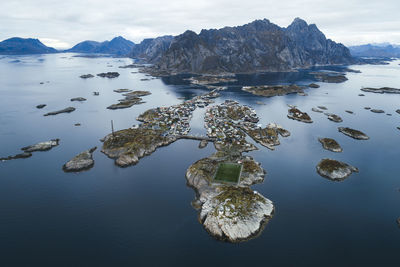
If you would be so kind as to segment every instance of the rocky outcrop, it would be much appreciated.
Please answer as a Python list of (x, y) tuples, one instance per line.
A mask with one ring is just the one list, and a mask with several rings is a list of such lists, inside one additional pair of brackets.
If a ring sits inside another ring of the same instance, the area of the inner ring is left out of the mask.
[(349, 50), (343, 44), (338, 44), (326, 38), (324, 34), (313, 24), (309, 25), (303, 20), (296, 18), (288, 28), (282, 28), (266, 20), (258, 20), (242, 26), (234, 27), (227, 27), (220, 29), (202, 30), (199, 35), (192, 31), (188, 31), (174, 38), (170, 45), (157, 62), (156, 67), (159, 71), (185, 73), (237, 73), (263, 71), (284, 71), (316, 65), (347, 64), (354, 62)]
[(294, 107), (293, 107), (288, 110), (288, 118), (295, 120), (296, 120), (307, 123), (311, 123), (313, 122), (311, 118), (307, 113), (303, 112), (302, 112), (298, 109)]
[(24, 152), (28, 152), (28, 153), (40, 151), (47, 151), (53, 148), (54, 147), (59, 145), (59, 139), (51, 139), (53, 140), (38, 143), (34, 145), (32, 145), (25, 147), (21, 148)]
[(346, 127), (339, 127), (338, 130), (344, 134), (355, 139), (360, 140), (368, 140), (369, 138), (366, 134), (360, 131)]
[(44, 116), (48, 116), (57, 115), (63, 113), (70, 113), (76, 110), (74, 107), (67, 107), (67, 108), (60, 110), (52, 112), (51, 112), (44, 114)]
[(275, 96), (279, 96), (296, 93), (304, 93), (304, 91), (302, 91), (306, 88), (301, 86), (295, 85), (266, 85), (262, 86), (246, 86), (242, 87), (242, 90), (253, 94), (259, 96), (270, 97)]
[(385, 113), (385, 111), (380, 109), (370, 109), (371, 112), (376, 113)]
[(18, 159), (22, 159), (31, 157), (33, 152), (46, 151), (50, 150), (54, 147), (59, 145), (59, 139), (51, 139), (53, 140), (38, 143), (36, 144), (21, 148), (23, 152), (18, 154), (5, 157), (0, 157), (0, 161), (6, 161)]
[(343, 121), (341, 117), (335, 114), (329, 113), (325, 113), (325, 115), (327, 115), (329, 120), (333, 121), (338, 123)]
[(400, 94), (400, 89), (388, 87), (384, 87), (380, 88), (361, 88), (360, 90), (364, 91), (365, 92), (378, 93), (382, 94), (386, 93), (391, 94)]
[(311, 72), (310, 74), (314, 76), (314, 78), (318, 80), (319, 81), (327, 83), (340, 83), (344, 82), (348, 80), (344, 73), (335, 72), (329, 71), (323, 71), (319, 72)]
[(115, 78), (119, 77), (120, 74), (117, 72), (108, 72), (106, 73), (101, 73), (97, 74), (97, 76), (105, 78), (105, 77), (108, 78)]
[(197, 146), (201, 149), (205, 148), (208, 144), (208, 141), (206, 140), (202, 140), (199, 142), (199, 146)]
[(152, 94), (148, 91), (131, 91), (128, 89), (118, 89), (113, 91), (118, 92), (126, 92), (125, 90), (129, 90), (127, 92), (122, 95), (126, 98), (119, 100), (119, 103), (108, 106), (107, 109), (111, 109), (111, 110), (128, 108), (134, 106), (132, 105), (136, 105), (144, 103), (142, 100), (141, 96), (146, 96)]
[(36, 106), (37, 109), (41, 109), (47, 106), (45, 105), (47, 104), (40, 104)]
[(78, 172), (90, 169), (94, 166), (94, 161), (92, 156), (93, 152), (98, 148), (94, 147), (79, 154), (66, 163), (63, 167), (64, 172)]
[(358, 172), (359, 170), (357, 168), (346, 163), (331, 159), (322, 159), (318, 164), (316, 168), (318, 173), (319, 174), (324, 177), (334, 181), (342, 181), (354, 172)]
[(19, 159), (28, 158), (32, 156), (32, 153), (28, 152), (22, 152), (24, 153), (20, 153), (15, 155), (4, 157), (0, 157), (0, 161), (6, 161), (10, 160)]
[(96, 77), (94, 75), (90, 74), (83, 74), (85, 75), (81, 75), (80, 78), (85, 79)]
[(82, 102), (88, 100), (82, 97), (76, 97), (74, 98), (73, 98), (69, 101), (73, 102), (75, 101)]
[(318, 138), (319, 141), (322, 145), (324, 149), (334, 152), (342, 152), (343, 150), (342, 148), (336, 140), (329, 138)]

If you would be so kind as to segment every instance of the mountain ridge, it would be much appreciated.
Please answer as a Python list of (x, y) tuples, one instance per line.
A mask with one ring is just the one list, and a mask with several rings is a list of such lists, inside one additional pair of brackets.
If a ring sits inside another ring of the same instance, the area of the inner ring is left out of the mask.
[(349, 49), (352, 55), (358, 57), (400, 57), (400, 45), (396, 45), (387, 43), (382, 43), (384, 44), (368, 44), (353, 46), (349, 46)]
[(44, 45), (39, 39), (29, 38), (13, 37), (0, 42), (0, 54), (7, 55), (15, 55), (34, 54), (38, 54), (55, 53), (58, 51), (51, 47)]
[(152, 62), (156, 70), (178, 73), (196, 73), (201, 74), (250, 72), (267, 71), (285, 71), (297, 68), (303, 68), (318, 65), (349, 64), (356, 62), (348, 48), (325, 37), (315, 24), (310, 24), (297, 17), (288, 27), (282, 28), (266, 19), (254, 21), (241, 26), (227, 27), (219, 29), (204, 29), (198, 34), (192, 31), (188, 30), (181, 34), (174, 37), (166, 50), (159, 53), (158, 59)]
[(89, 40), (84, 41), (77, 44), (71, 48), (63, 51), (65, 52), (88, 53), (108, 54), (119, 55), (128, 55), (132, 49), (135, 44), (133, 42), (126, 39), (121, 36), (118, 36), (109, 41), (100, 42)]

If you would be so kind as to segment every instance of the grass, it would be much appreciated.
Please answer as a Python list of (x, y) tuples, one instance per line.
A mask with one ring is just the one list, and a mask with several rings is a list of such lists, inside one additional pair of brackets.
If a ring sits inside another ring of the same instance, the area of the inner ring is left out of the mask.
[(242, 168), (242, 164), (230, 163), (220, 163), (218, 167), (217, 171), (214, 177), (214, 181), (233, 183), (238, 183), (239, 181)]

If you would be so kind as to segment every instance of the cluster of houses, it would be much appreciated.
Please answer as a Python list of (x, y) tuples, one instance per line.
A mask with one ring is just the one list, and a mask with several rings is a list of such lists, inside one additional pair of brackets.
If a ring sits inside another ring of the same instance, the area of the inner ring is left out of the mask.
[(214, 138), (221, 143), (228, 142), (237, 145), (246, 145), (246, 134), (241, 130), (242, 126), (246, 125), (246, 128), (257, 128), (258, 118), (255, 111), (251, 107), (238, 105), (238, 102), (231, 100), (227, 100), (220, 105), (211, 107), (206, 110), (205, 119), (205, 126), (208, 136)]
[(197, 96), (180, 104), (167, 107), (159, 107), (153, 110), (154, 114), (154, 118), (148, 125), (148, 127), (151, 127), (156, 130), (165, 130), (162, 136), (173, 135), (187, 135), (190, 131), (190, 121), (192, 117), (193, 111), (198, 107), (202, 108), (207, 106), (212, 103), (214, 103), (212, 99), (218, 97), (220, 94), (216, 91), (218, 90), (214, 90), (204, 95)]

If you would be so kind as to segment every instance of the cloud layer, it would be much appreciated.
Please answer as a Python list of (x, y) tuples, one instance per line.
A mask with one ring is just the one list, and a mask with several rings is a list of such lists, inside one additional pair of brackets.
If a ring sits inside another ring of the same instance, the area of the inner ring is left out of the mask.
[(301, 17), (309, 23), (314, 23), (331, 39), (349, 45), (371, 42), (388, 42), (400, 44), (400, 17), (397, 12), (400, 8), (400, 2), (396, 0), (369, 1), (361, 0), (337, 0), (333, 1), (319, 0), (299, 0), (295, 1), (273, 0), (249, 0), (245, 1), (225, 0), (199, 0), (195, 1), (181, 0), (148, 0), (144, 1), (130, 0), (85, 0), (54, 1), (48, 0), (0, 1), (0, 40), (16, 36), (39, 38), (46, 44), (58, 48), (68, 48), (83, 40), (93, 40), (102, 41), (120, 35), (135, 42), (140, 42), (143, 38), (154, 37), (168, 34), (177, 35), (188, 29), (198, 32), (202, 29), (241, 25), (257, 19), (267, 18), (272, 22), (285, 27), (296, 17)]

